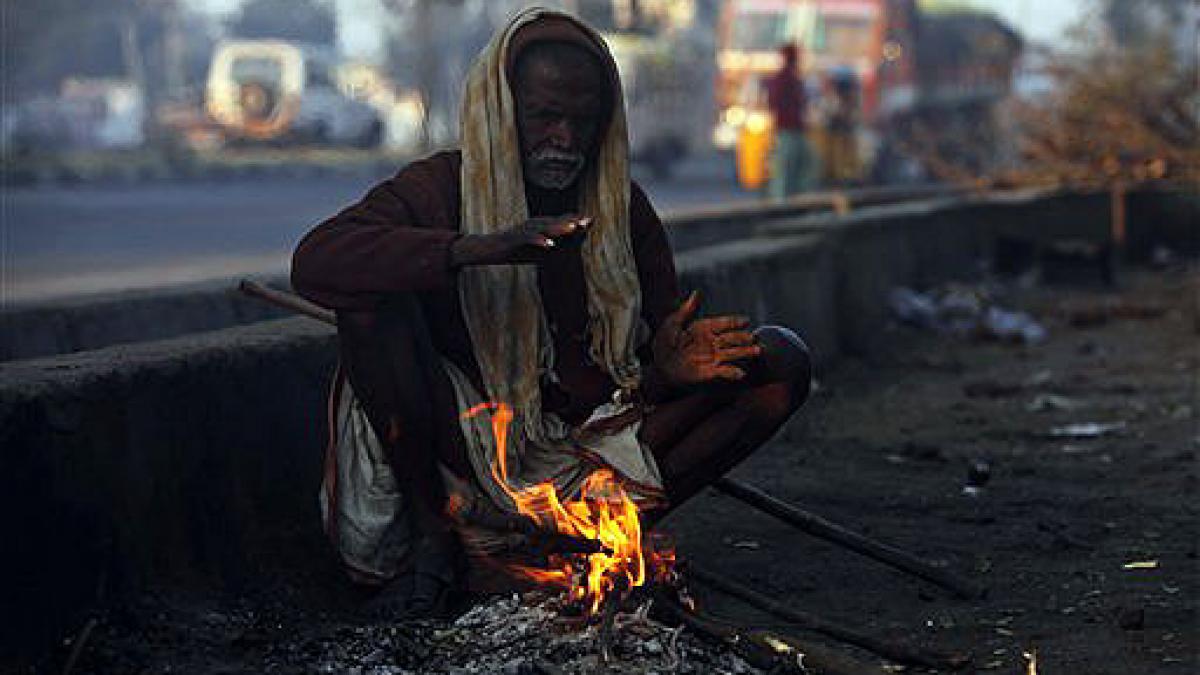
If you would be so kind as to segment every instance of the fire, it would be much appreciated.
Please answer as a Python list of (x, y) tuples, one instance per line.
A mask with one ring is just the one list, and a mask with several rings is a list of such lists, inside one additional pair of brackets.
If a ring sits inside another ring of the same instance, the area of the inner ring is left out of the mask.
[[(638, 507), (629, 496), (612, 470), (607, 468), (597, 469), (584, 480), (578, 499), (563, 502), (553, 484), (545, 481), (519, 490), (510, 485), (507, 463), (508, 428), (513, 418), (512, 408), (505, 403), (484, 403), (464, 413), (464, 417), (473, 417), (486, 410), (492, 410), (491, 422), (496, 444), (497, 461), (491, 467), (492, 477), (513, 501), (519, 513), (533, 520), (539, 527), (572, 537), (599, 542), (601, 552), (550, 557), (550, 570), (514, 565), (512, 571), (533, 581), (565, 588), (570, 598), (584, 606), (590, 614), (598, 613), (606, 595), (619, 588), (624, 590), (643, 585), (647, 579), (647, 565), (643, 550), (643, 539)], [(675, 558), (672, 553), (654, 554), (654, 561), (670, 562)]]

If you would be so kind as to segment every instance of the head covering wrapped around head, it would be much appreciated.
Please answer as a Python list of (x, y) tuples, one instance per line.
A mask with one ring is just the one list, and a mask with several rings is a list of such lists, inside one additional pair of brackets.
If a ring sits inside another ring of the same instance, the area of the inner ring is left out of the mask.
[[(614, 60), (600, 35), (567, 14), (534, 7), (521, 12), (486, 47), (469, 73), (462, 105), (462, 205), (460, 231), (467, 235), (493, 234), (517, 227), (528, 219), (515, 98), (510, 85), (520, 51), (533, 43), (553, 41), (578, 45), (598, 57), (609, 76), (612, 108), (597, 149), (579, 179), (579, 212), (594, 219), (581, 251), (586, 282), (591, 358), (622, 388), (637, 387), (641, 370), (635, 351), (646, 335), (640, 316), (641, 296), (629, 232), (628, 141), (623, 101)], [(461, 305), (488, 398), (510, 404), (527, 439), (537, 442), (561, 440), (565, 432), (558, 421), (544, 418), (541, 409), (540, 381), (554, 366), (553, 346), (538, 289), (536, 268), (528, 264), (463, 268), (459, 278)]]

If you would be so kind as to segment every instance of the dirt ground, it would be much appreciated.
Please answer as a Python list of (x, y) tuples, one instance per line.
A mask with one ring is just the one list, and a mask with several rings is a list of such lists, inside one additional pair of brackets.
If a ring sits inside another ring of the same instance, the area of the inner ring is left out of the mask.
[[(1196, 315), (1197, 280), (1178, 270), (1129, 277), (1120, 293), (1100, 288), (1044, 288), (1008, 293), (1002, 301), (1037, 315), (1050, 335), (1035, 346), (1002, 345), (895, 328), (887, 335), (893, 347), (868, 359), (841, 360), (782, 442), (752, 458), (736, 476), (838, 522), (979, 579), (990, 587), (986, 601), (966, 602), (853, 554), (797, 532), (726, 497), (712, 494), (689, 505), (673, 523), (683, 552), (800, 608), (876, 634), (911, 643), (973, 652), (972, 672), (1029, 673), (1025, 653), (1036, 653), (1038, 673), (1101, 674), (1200, 673), (1200, 616), (1197, 612), (1197, 454), (1200, 449), (1200, 319)], [(1055, 428), (1090, 422), (1122, 426), (1096, 438), (1055, 436)], [(971, 464), (986, 463), (990, 478), (974, 496), (964, 492)], [(709, 608), (746, 621), (755, 618), (744, 607), (713, 595)]]
[[(1196, 273), (1178, 269), (1131, 273), (1120, 292), (1096, 287), (1043, 287), (1003, 293), (1001, 303), (1033, 313), (1050, 332), (1046, 342), (1026, 347), (892, 327), (885, 336), (889, 347), (866, 358), (845, 358), (820, 378), (817, 394), (779, 440), (738, 469), (736, 476), (833, 520), (986, 583), (991, 591), (983, 601), (967, 601), (792, 529), (729, 498), (709, 491), (669, 518), (664, 527), (676, 536), (682, 557), (745, 582), (792, 606), (884, 638), (973, 654), (966, 672), (1066, 674), (1199, 673), (1196, 459), (1199, 448), (1200, 319), (1195, 316)], [(73, 672), (403, 672), (412, 638), (401, 628), (352, 620), (357, 597), (335, 582), (333, 566), (326, 561), (235, 599), (171, 591), (100, 614), (81, 651)], [(715, 614), (745, 624), (775, 622), (720, 594), (700, 592), (701, 605)], [(59, 672), (73, 647), (69, 638), (47, 664)], [(1076, 424), (1116, 425), (1094, 437)], [(973, 465), (978, 491), (964, 491)], [(868, 661), (870, 654), (828, 643)], [(1030, 670), (1026, 654), (1036, 654), (1037, 671)]]

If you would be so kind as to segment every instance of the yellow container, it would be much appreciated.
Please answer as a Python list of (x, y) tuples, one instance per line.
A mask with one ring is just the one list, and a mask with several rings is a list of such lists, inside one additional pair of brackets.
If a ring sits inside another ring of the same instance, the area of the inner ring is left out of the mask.
[(771, 151), (773, 143), (773, 126), (768, 115), (759, 112), (751, 114), (739, 131), (736, 147), (736, 160), (738, 181), (743, 188), (750, 190), (757, 190), (763, 188), (769, 179), (769, 168)]

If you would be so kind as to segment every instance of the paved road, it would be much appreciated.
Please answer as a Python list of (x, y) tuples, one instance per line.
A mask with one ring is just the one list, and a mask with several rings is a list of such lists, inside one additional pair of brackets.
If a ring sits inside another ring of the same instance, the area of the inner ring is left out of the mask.
[[(69, 187), (4, 189), (0, 230), (0, 301), (11, 303), (88, 292), (148, 287), (282, 269), (294, 244), (313, 224), (361, 196), (373, 181), (367, 177), (261, 178), (245, 182), (160, 184), (122, 187)], [(731, 183), (729, 168), (717, 158), (687, 162), (671, 181), (658, 181), (634, 172), (661, 211), (751, 198)]]

